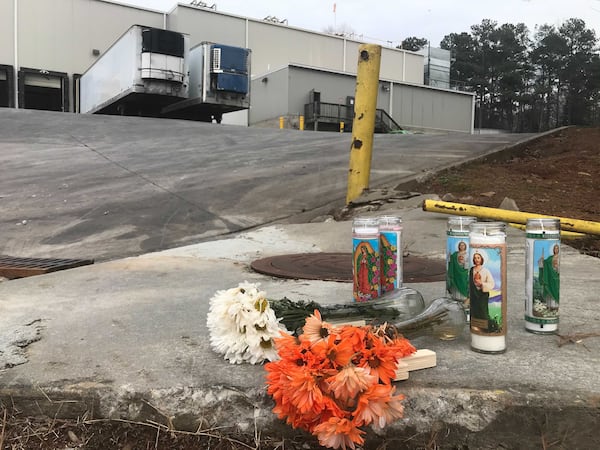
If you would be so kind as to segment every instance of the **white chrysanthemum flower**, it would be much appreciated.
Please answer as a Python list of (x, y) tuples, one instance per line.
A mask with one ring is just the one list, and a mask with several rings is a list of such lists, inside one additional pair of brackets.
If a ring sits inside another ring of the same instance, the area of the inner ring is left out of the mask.
[(244, 282), (239, 284), (237, 288), (219, 291), (210, 299), (210, 305), (207, 317), (207, 324), (210, 335), (210, 344), (214, 351), (222, 355), (233, 364), (248, 362), (255, 364), (277, 359), (278, 355), (273, 342), (274, 338), (279, 337), (281, 330), (285, 331), (285, 327), (280, 324), (274, 312), (270, 307), (265, 292), (258, 290), (258, 284)]

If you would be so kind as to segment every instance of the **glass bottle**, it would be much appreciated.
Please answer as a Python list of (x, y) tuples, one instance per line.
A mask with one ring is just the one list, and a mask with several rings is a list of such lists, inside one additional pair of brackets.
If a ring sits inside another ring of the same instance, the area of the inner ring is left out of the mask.
[(418, 314), (406, 320), (391, 322), (399, 332), (410, 338), (425, 335), (432, 335), (442, 340), (453, 340), (461, 335), (466, 325), (464, 311), (461, 304), (454, 300), (448, 297), (441, 297), (432, 301), (430, 305)]
[(270, 305), (280, 322), (285, 325), (288, 330), (293, 331), (301, 330), (305, 323), (305, 319), (313, 313), (315, 309), (319, 310), (323, 320), (333, 323), (355, 323), (359, 325), (388, 323), (393, 324), (409, 320), (417, 316), (425, 310), (425, 303), (422, 295), (417, 290), (407, 287), (403, 287), (386, 293), (380, 297), (368, 302), (351, 302), (332, 304), (312, 302), (294, 302), (286, 298), (278, 300), (269, 300)]

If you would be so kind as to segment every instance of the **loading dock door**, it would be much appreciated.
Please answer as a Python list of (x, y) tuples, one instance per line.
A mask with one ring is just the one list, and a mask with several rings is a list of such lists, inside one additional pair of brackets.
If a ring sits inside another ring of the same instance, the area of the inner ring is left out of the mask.
[(19, 73), (19, 88), (20, 104), (21, 108), (56, 111), (68, 111), (68, 79), (66, 74), (29, 69), (21, 69)]
[(62, 101), (61, 82), (60, 78), (50, 77), (46, 77), (42, 75), (29, 74), (25, 74), (24, 82), (23, 103), (23, 107), (27, 109), (32, 109), (58, 111), (62, 111)]
[(0, 65), (0, 107), (13, 107), (14, 91), (14, 86), (13, 81), (14, 77), (13, 72), (13, 67), (8, 65)]

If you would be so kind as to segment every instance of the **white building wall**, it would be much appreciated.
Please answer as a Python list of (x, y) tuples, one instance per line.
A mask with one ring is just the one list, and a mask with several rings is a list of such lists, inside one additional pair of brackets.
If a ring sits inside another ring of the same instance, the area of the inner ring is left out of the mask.
[(10, 65), (14, 65), (14, 0), (1, 0), (0, 5), (0, 64)]
[(253, 73), (257, 75), (283, 67), (290, 63), (294, 63), (316, 67), (327, 67), (333, 70), (343, 70), (343, 39), (295, 29), (286, 26), (260, 22), (253, 21), (249, 23), (249, 47), (253, 49)]
[[(282, 68), (291, 63), (351, 73), (355, 75), (358, 61), (358, 49), (361, 43), (341, 37), (293, 27), (283, 24), (242, 17), (205, 8), (199, 8), (188, 5), (178, 4), (169, 14), (167, 21), (169, 29), (190, 34), (191, 47), (203, 41), (209, 41), (252, 48), (252, 76), (256, 76)], [(382, 48), (381, 77), (414, 83), (423, 83), (423, 56), (400, 49)]]
[[(164, 15), (160, 13), (98, 0), (18, 0), (18, 60), (21, 67), (35, 68), (70, 73), (82, 73), (98, 58), (91, 53), (94, 48), (102, 53), (106, 49), (133, 24), (138, 24), (162, 28)], [(10, 0), (1, 0), (4, 4)], [(1, 24), (6, 23), (4, 17)]]
[(207, 41), (228, 45), (243, 47), (248, 47), (246, 43), (246, 20), (244, 17), (218, 13), (212, 10), (197, 8), (192, 6), (179, 4), (167, 15), (167, 28), (171, 30), (188, 34), (190, 37), (190, 48), (202, 42)]
[[(207, 41), (252, 48), (252, 76), (259, 76), (290, 64), (297, 64), (352, 74), (356, 73), (360, 42), (340, 37), (210, 10), (179, 4), (168, 13), (124, 5), (108, 0), (18, 0), (18, 65), (22, 67), (68, 73), (71, 83), (73, 74), (81, 74), (99, 57), (92, 52), (98, 49), (100, 56), (132, 25), (137, 24), (169, 29), (189, 34), (191, 46)], [(423, 57), (412, 52), (383, 47), (380, 76), (385, 79), (423, 84)], [(14, 65), (14, 0), (0, 0), (0, 64)], [(254, 101), (261, 92), (251, 94)]]

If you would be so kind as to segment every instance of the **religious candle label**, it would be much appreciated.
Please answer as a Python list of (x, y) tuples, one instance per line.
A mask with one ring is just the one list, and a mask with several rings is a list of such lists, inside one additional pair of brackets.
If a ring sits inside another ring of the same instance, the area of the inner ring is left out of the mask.
[(402, 287), (403, 278), (402, 269), (402, 259), (401, 222), (400, 218), (383, 216), (380, 220), (380, 230), (381, 292), (384, 293)]
[[(539, 332), (544, 332), (544, 325), (553, 325), (558, 324), (559, 290), (560, 286), (559, 279), (559, 261), (560, 241), (557, 234), (526, 233), (526, 256), (527, 260), (526, 271), (526, 292), (525, 321), (529, 324), (538, 325), (534, 327)], [(555, 331), (557, 326), (547, 327), (548, 331)]]
[(446, 253), (447, 257), (446, 286), (447, 291), (451, 298), (464, 302), (468, 299), (469, 295), (468, 274), (470, 265), (469, 256), (469, 241), (468, 232), (457, 232), (447, 231), (447, 249)]
[(470, 247), (470, 257), (471, 267), (469, 271), (470, 317), (470, 326), (472, 334), (483, 336), (506, 336), (506, 330), (507, 299), (506, 292), (506, 244), (486, 244), (476, 243), (471, 238)]
[(358, 224), (356, 224), (356, 219), (353, 228), (353, 297), (356, 302), (363, 302), (371, 300), (379, 297), (381, 293), (380, 282), (380, 240), (378, 226), (376, 222), (374, 226)]

